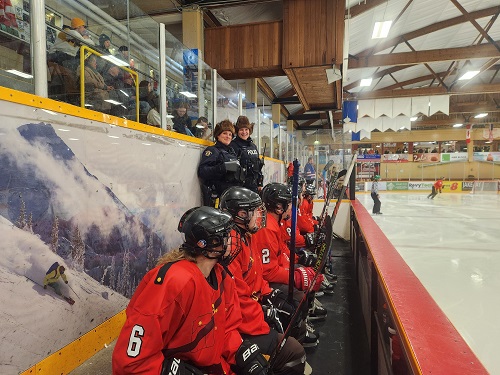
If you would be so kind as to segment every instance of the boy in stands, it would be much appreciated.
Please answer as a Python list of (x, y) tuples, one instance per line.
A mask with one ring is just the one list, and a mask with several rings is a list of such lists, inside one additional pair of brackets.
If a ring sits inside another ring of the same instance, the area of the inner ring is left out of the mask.
[[(242, 315), (242, 323), (237, 327), (243, 338), (258, 345), (263, 353), (270, 355), (274, 352), (285, 328), (279, 318), (277, 309), (288, 311), (292, 316), (296, 308), (285, 300), (277, 298), (279, 295), (273, 291), (262, 277), (262, 264), (260, 254), (251, 248), (252, 235), (266, 225), (266, 210), (259, 195), (251, 190), (241, 187), (231, 187), (222, 194), (220, 201), (220, 209), (232, 215), (233, 219), (237, 226), (237, 231), (241, 238), (242, 250), (228, 267), (234, 278)], [(272, 371), (274, 375), (287, 374), (304, 374), (305, 354), (303, 347), (291, 336), (277, 355)]]
[(118, 338), (113, 354), (113, 374), (168, 374), (177, 369), (175, 373), (220, 375), (225, 374), (267, 374), (267, 363), (256, 345), (243, 342), (237, 329), (242, 320), (234, 282), (225, 269), (241, 250), (236, 239), (229, 235), (235, 226), (230, 215), (210, 207), (198, 207), (187, 211), (181, 219), (178, 228), (185, 236), (185, 240), (178, 250), (170, 251), (161, 258), (157, 267), (147, 273), (136, 290), (126, 310), (127, 319)]

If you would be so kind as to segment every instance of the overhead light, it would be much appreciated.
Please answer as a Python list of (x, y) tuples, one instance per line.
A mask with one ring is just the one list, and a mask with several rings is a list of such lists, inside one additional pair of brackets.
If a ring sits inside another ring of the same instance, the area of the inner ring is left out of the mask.
[(373, 34), (372, 35), (372, 39), (386, 38), (388, 35), (393, 22), (392, 20), (390, 21), (376, 22), (374, 26)]
[(6, 72), (25, 78), (33, 78), (33, 75), (22, 72), (14, 69), (6, 70)]
[(186, 91), (180, 91), (179, 93), (189, 98), (197, 98), (197, 95), (194, 94), (190, 92)]
[(114, 100), (112, 99), (105, 99), (104, 101), (114, 105), (120, 105), (123, 103)]
[(119, 59), (112, 55), (103, 55), (105, 56), (101, 56), (101, 58), (106, 60), (110, 62), (114, 65), (119, 66), (128, 66), (130, 65), (126, 62), (120, 59)]
[(478, 70), (474, 71), (468, 71), (459, 78), (459, 80), (467, 80), (472, 78), (481, 72)]
[(419, 118), (417, 117), (410, 117), (410, 121), (413, 122), (417, 120)]
[(315, 140), (314, 143), (316, 145), (320, 144), (320, 141), (319, 140)]
[(489, 114), (487, 113), (481, 113), (473, 117), (477, 119), (478, 118), (483, 118), (487, 116)]
[(452, 126), (456, 128), (463, 126), (463, 124), (459, 123), (455, 124)]
[(493, 142), (491, 141), (486, 141), (485, 144), (489, 144)]
[(371, 86), (372, 82), (372, 78), (368, 78), (364, 79), (361, 79), (360, 86), (360, 87), (364, 87)]

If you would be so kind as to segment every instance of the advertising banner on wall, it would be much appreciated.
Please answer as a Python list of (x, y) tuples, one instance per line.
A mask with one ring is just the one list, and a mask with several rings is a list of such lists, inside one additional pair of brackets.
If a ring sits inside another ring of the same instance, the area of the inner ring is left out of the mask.
[(408, 190), (432, 190), (432, 188), (433, 182), (408, 182)]
[(381, 157), (382, 162), (389, 163), (405, 163), (410, 161), (410, 155), (408, 154), (382, 154)]
[(473, 155), (473, 160), (476, 161), (487, 161), (496, 162), (500, 161), (500, 152), (474, 152)]
[(438, 153), (416, 153), (418, 154), (413, 154), (413, 162), (427, 162), (431, 163), (440, 161), (440, 154)]
[(467, 152), (459, 152), (455, 153), (442, 153), (441, 156), (441, 162), (465, 162), (468, 160), (468, 156)]
[(391, 182), (387, 182), (387, 190), (390, 191), (400, 191), (404, 190), (407, 191), (408, 189), (408, 182), (404, 182), (392, 181)]

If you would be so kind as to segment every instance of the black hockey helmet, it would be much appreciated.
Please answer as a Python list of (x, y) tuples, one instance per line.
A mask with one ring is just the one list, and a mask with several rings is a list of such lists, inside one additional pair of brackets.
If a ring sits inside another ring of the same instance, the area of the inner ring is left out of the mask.
[(256, 193), (244, 187), (233, 186), (225, 190), (220, 198), (219, 207), (224, 211), (226, 211), (231, 214), (236, 224), (239, 224), (240, 228), (253, 234), (266, 225), (266, 209), (262, 202), (261, 197)]
[(312, 184), (306, 184), (305, 188), (305, 192), (303, 192), (307, 195), (313, 196), (316, 195), (316, 189), (314, 185)]
[(277, 210), (283, 210), (281, 214), (286, 211), (288, 206), (292, 201), (292, 195), (291, 188), (285, 184), (279, 183), (270, 183), (264, 187), (262, 191), (262, 199), (267, 209), (272, 211), (278, 214)]
[[(193, 256), (200, 254), (210, 259), (218, 259), (221, 264), (228, 265), (238, 254), (241, 250), (241, 245), (239, 241), (234, 241), (235, 237), (231, 237), (231, 232), (234, 228), (234, 223), (230, 215), (215, 208), (206, 206), (192, 208), (182, 215), (178, 227), (179, 232), (184, 233), (184, 242), (181, 248), (188, 252)], [(231, 249), (229, 254), (226, 254), (229, 247)], [(214, 257), (213, 253), (217, 254)]]

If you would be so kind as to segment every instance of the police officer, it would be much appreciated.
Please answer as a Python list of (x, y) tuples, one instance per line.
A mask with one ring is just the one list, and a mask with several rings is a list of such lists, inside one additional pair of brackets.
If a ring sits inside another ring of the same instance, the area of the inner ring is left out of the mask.
[(262, 188), (263, 184), (263, 176), (262, 172), (263, 162), (259, 157), (259, 153), (257, 148), (250, 136), (253, 131), (253, 124), (251, 124), (246, 116), (239, 116), (235, 125), (237, 133), (236, 138), (231, 142), (231, 146), (234, 150), (239, 158), (241, 166), (245, 171), (245, 182), (243, 186), (255, 192), (259, 192)]
[(201, 185), (204, 205), (215, 207), (217, 203), (217, 200), (228, 187), (235, 186), (242, 186), (245, 180), (243, 171), (238, 160), (235, 152), (230, 145), (235, 132), (233, 124), (228, 120), (224, 120), (216, 125), (214, 132), (214, 136), (216, 141), (215, 145), (207, 147), (202, 154), (200, 163), (198, 169), (198, 175), (203, 181)]

